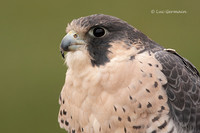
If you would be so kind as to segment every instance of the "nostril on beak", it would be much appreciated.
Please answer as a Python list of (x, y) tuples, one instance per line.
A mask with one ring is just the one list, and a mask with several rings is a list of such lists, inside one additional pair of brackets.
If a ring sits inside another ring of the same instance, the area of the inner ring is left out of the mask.
[(78, 50), (81, 46), (82, 45), (86, 43), (81, 39), (79, 38), (78, 34), (77, 34), (73, 31), (70, 32), (66, 34), (68, 35), (65, 35), (61, 42), (60, 47), (61, 52), (62, 56), (64, 56), (64, 52), (67, 51), (67, 52), (74, 51)]

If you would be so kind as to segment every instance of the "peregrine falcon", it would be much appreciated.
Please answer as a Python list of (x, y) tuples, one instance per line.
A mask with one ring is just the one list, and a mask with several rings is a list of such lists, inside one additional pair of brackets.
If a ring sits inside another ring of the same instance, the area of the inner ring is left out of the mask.
[(61, 42), (60, 50), (68, 68), (66, 75), (65, 82), (61, 92), (59, 100), (60, 108), (58, 118), (60, 126), (70, 133), (200, 133), (200, 75), (197, 69), (186, 59), (182, 57), (173, 49), (165, 49), (138, 30), (120, 19), (112, 16), (100, 14), (88, 16), (73, 20), (66, 28), (66, 34)]

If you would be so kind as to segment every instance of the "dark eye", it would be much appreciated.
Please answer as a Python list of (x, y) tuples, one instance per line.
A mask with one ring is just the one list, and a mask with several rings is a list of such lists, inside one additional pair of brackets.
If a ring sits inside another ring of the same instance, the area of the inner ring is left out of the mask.
[(106, 32), (105, 29), (100, 27), (97, 27), (93, 29), (93, 36), (96, 37), (100, 37), (104, 36)]

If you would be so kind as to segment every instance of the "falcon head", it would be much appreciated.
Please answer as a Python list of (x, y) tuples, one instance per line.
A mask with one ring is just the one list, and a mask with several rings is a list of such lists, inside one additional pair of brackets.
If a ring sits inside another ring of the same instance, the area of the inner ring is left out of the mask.
[[(118, 18), (112, 16), (100, 14), (97, 14), (73, 20), (67, 27), (66, 30), (67, 34), (64, 37), (61, 43), (60, 48), (63, 58), (66, 57), (66, 62), (69, 67), (75, 65), (73, 64), (79, 65), (83, 65), (82, 66), (87, 64), (96, 67), (102, 66), (109, 62), (114, 58), (126, 55), (131, 57), (135, 50), (141, 51), (146, 49), (150, 47), (156, 47), (154, 46), (160, 47), (157, 45), (149, 45), (152, 43), (156, 44), (151, 41), (148, 37), (130, 25), (126, 22)], [(63, 52), (67, 52), (66, 56)]]

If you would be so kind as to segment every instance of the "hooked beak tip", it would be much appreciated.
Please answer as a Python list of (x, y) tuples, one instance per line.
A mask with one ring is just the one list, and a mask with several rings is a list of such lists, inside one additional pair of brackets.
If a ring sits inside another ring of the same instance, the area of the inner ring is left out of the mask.
[(65, 59), (64, 51), (62, 50), (60, 50), (61, 54), (63, 59)]

